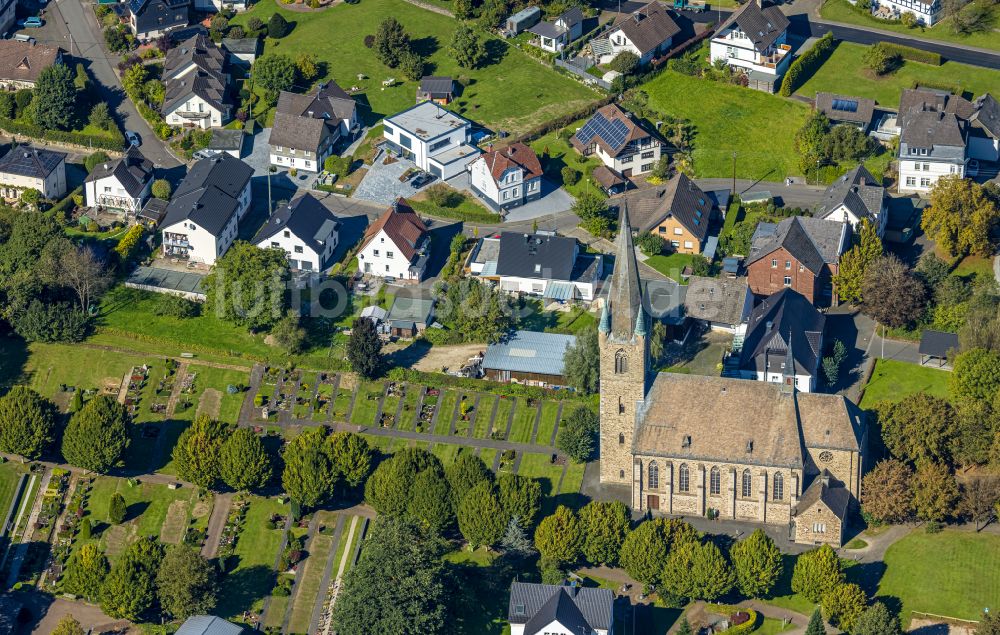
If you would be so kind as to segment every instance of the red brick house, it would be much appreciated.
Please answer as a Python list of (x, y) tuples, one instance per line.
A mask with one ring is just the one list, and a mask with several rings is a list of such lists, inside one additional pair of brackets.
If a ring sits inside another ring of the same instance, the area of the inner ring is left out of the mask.
[(790, 287), (804, 296), (816, 306), (829, 306), (835, 302), (832, 278), (838, 272), (839, 256), (850, 247), (850, 224), (797, 216), (782, 220), (778, 224), (760, 223), (755, 231), (746, 265), (749, 286), (755, 295), (768, 296)]

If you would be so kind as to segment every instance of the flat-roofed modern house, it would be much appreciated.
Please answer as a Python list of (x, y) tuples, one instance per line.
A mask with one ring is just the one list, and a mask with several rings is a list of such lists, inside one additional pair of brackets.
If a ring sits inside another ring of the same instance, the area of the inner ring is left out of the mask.
[(668, 242), (677, 253), (700, 254), (704, 250), (715, 208), (713, 200), (683, 173), (679, 173), (664, 185), (640, 190), (611, 200), (612, 208), (627, 201), (633, 229), (640, 233), (648, 231)]
[(6, 200), (16, 200), (25, 189), (37, 189), (45, 199), (54, 200), (62, 197), (67, 192), (66, 166), (65, 161), (67, 154), (39, 148), (28, 145), (14, 145), (0, 160), (0, 193)]
[(226, 70), (226, 54), (215, 45), (207, 36), (199, 33), (179, 43), (168, 51), (164, 62), (163, 79), (165, 86), (165, 96), (161, 111), (169, 125), (206, 129), (225, 125), (232, 116), (232, 102), (228, 94), (229, 76)]
[(529, 146), (519, 142), (499, 149), (491, 148), (476, 159), (470, 165), (470, 184), (474, 192), (494, 210), (506, 210), (541, 198), (543, 172), (538, 156)]
[(632, 12), (619, 18), (610, 29), (607, 38), (596, 39), (591, 42), (596, 43), (595, 52), (599, 52), (601, 63), (607, 63), (620, 53), (627, 51), (635, 54), (643, 65), (649, 63), (656, 57), (670, 50), (674, 37), (682, 30), (669, 14), (667, 6), (655, 0)]
[(542, 387), (567, 386), (563, 362), (567, 347), (575, 346), (576, 336), (570, 335), (518, 330), (496, 343), (489, 344), (486, 350), (482, 365), (485, 377), (490, 380), (507, 383), (515, 383)]
[(510, 37), (518, 34), (537, 23), (541, 18), (541, 10), (536, 6), (529, 6), (508, 17), (505, 23), (505, 30)]
[(129, 24), (136, 37), (143, 41), (154, 39), (173, 30), (185, 27), (189, 24), (191, 4), (191, 0), (130, 0), (128, 4)]
[(287, 255), (290, 268), (294, 270), (320, 272), (326, 268), (338, 244), (340, 223), (333, 214), (318, 200), (311, 194), (307, 193), (278, 208), (260, 229), (252, 241), (261, 249), (273, 248), (282, 249)]
[(34, 88), (39, 74), (46, 67), (63, 62), (63, 51), (58, 47), (45, 46), (32, 42), (26, 42), (10, 39), (1, 39), (0, 44), (0, 88), (7, 90), (29, 89)]
[(661, 141), (646, 130), (625, 111), (615, 104), (610, 104), (597, 110), (570, 140), (572, 146), (585, 156), (596, 154), (604, 165), (626, 178), (649, 172), (661, 156)]
[(508, 619), (511, 635), (542, 635), (546, 634), (565, 635), (611, 635), (614, 623), (614, 594), (608, 589), (587, 588), (571, 585), (551, 585), (519, 582), (515, 581), (511, 587), (508, 611)]
[(823, 337), (825, 326), (825, 316), (817, 310), (809, 300), (792, 289), (786, 288), (766, 298), (753, 309), (749, 317), (740, 355), (740, 371), (743, 378), (772, 383), (792, 382), (794, 377), (795, 389), (802, 392), (815, 392), (823, 349)]
[(584, 18), (583, 11), (579, 7), (575, 6), (567, 10), (552, 21), (542, 21), (527, 29), (531, 33), (536, 36), (530, 43), (549, 52), (557, 53), (563, 50), (568, 44), (581, 37)]
[(837, 179), (828, 187), (816, 211), (815, 218), (838, 221), (850, 224), (853, 229), (858, 230), (859, 223), (865, 219), (872, 223), (880, 237), (884, 234), (888, 218), (888, 198), (885, 189), (864, 166), (860, 164)]
[(421, 169), (441, 179), (449, 179), (467, 170), (467, 166), (481, 154), (480, 150), (471, 143), (471, 121), (430, 101), (425, 101), (385, 119), (383, 123), (383, 136), (392, 152), (412, 162)]
[[(498, 238), (484, 238), (478, 243), (470, 257), (470, 270), (477, 276), (497, 280), (502, 291), (538, 296), (550, 301), (591, 301), (595, 298), (596, 288), (603, 271), (603, 256), (599, 254), (588, 254), (582, 252), (576, 239), (547, 233), (524, 234), (516, 232), (502, 232)], [(487, 258), (495, 253), (495, 260), (483, 261), (478, 273), (474, 272), (482, 255)]]
[(420, 103), (424, 101), (431, 101), (441, 105), (446, 105), (451, 102), (455, 95), (455, 83), (452, 77), (448, 76), (426, 76), (421, 79), (416, 92), (416, 103)]
[(251, 178), (254, 170), (245, 163), (227, 154), (220, 154), (200, 160), (192, 167), (173, 195), (161, 225), (163, 252), (166, 257), (182, 259), (211, 265), (226, 252), (237, 237), (239, 222), (249, 209), (251, 201)]
[(777, 6), (762, 6), (762, 0), (749, 0), (736, 10), (721, 24), (710, 42), (710, 58), (712, 62), (723, 60), (730, 66), (746, 73), (749, 87), (773, 93), (777, 91), (781, 78), (787, 69), (791, 60), (791, 47), (787, 43), (787, 32), (790, 22)]
[(815, 108), (818, 112), (822, 112), (834, 125), (852, 125), (866, 133), (872, 123), (876, 104), (874, 99), (842, 95), (824, 92), (816, 92)]
[(86, 178), (84, 184), (84, 192), (85, 204), (89, 207), (101, 207), (122, 210), (127, 214), (134, 216), (140, 211), (150, 195), (154, 174), (152, 162), (144, 157), (138, 148), (132, 145), (121, 159), (107, 161), (96, 166)]
[(305, 95), (284, 91), (280, 92), (269, 142), (271, 164), (279, 167), (301, 169), (313, 172), (322, 171), (325, 159), (332, 155), (339, 142), (352, 136), (360, 127), (356, 102), (332, 80), (318, 86), (314, 92)]

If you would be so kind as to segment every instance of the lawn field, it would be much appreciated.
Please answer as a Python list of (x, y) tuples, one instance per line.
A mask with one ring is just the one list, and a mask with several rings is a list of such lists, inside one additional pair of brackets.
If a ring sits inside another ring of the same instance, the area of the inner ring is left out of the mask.
[(274, 581), (274, 564), (278, 554), (282, 536), (282, 529), (266, 529), (267, 520), (274, 514), (289, 514), (288, 505), (281, 505), (276, 499), (254, 497), (251, 502), (242, 529), (239, 535), (234, 555), (238, 565), (222, 579), (219, 604), (214, 613), (229, 619), (241, 617), (243, 611), (259, 607), (260, 603), (271, 591)]
[(380, 398), (384, 390), (384, 385), (379, 382), (372, 382), (368, 383), (363, 383), (358, 389), (350, 419), (352, 424), (369, 426), (374, 424)]
[(538, 406), (528, 406), (526, 400), (522, 398), (518, 398), (514, 413), (509, 439), (510, 441), (520, 443), (530, 443), (538, 410)]
[(882, 106), (897, 108), (902, 89), (911, 87), (915, 81), (959, 86), (977, 96), (990, 90), (995, 92), (1000, 84), (1000, 71), (949, 62), (936, 66), (914, 62), (906, 62), (895, 72), (879, 78), (866, 68), (862, 58), (868, 47), (840, 41), (830, 58), (795, 92), (812, 100), (817, 92), (829, 92), (873, 98)]
[(948, 398), (950, 394), (948, 383), (951, 372), (901, 361), (878, 359), (871, 379), (864, 389), (864, 394), (860, 404), (861, 408), (869, 408), (880, 401), (899, 401), (912, 394), (919, 392), (924, 392), (937, 397)]
[(507, 428), (514, 404), (512, 398), (506, 397), (501, 397), (497, 409), (493, 425), (493, 433), (497, 433), (496, 438), (506, 439)]
[(436, 415), (436, 421), (434, 426), (433, 433), (439, 435), (448, 435), (450, 432), (450, 427), (453, 415), (455, 416), (458, 398), (458, 394), (454, 391), (449, 390), (442, 393), (439, 400), (438, 411)]
[(536, 435), (535, 443), (539, 445), (550, 445), (553, 440), (553, 436), (558, 423), (557, 418), (559, 411), (559, 402), (546, 401), (542, 403), (539, 423)]
[(585, 464), (569, 461), (566, 466), (566, 470), (562, 478), (562, 481), (559, 487), (559, 494), (567, 494), (578, 493), (581, 488), (583, 480), (585, 468)]
[(700, 256), (694, 254), (674, 253), (667, 255), (658, 255), (647, 258), (645, 263), (671, 279), (682, 284), (687, 284), (687, 280), (682, 277), (681, 273), (685, 267), (689, 266), (694, 260)]
[[(412, 106), (416, 84), (405, 79), (400, 70), (387, 68), (364, 45), (364, 37), (375, 33), (380, 22), (390, 16), (395, 17), (410, 35), (416, 49), (429, 60), (424, 75), (449, 75), (464, 81), (467, 87), (450, 107), (469, 118), (492, 128), (518, 132), (571, 111), (599, 98), (596, 92), (569, 78), (559, 74), (499, 40), (491, 40), (488, 45), (492, 60), (500, 60), (475, 70), (461, 69), (448, 49), (451, 37), (458, 24), (454, 19), (413, 6), (400, 0), (367, 0), (362, 4), (337, 3), (331, 8), (312, 13), (287, 11), (273, 0), (263, 0), (232, 20), (232, 24), (243, 24), (251, 17), (257, 17), (266, 22), (276, 10), (295, 26), (290, 35), (279, 41), (266, 39), (264, 54), (279, 53), (295, 58), (298, 53), (309, 52), (318, 56), (324, 79), (335, 79), (344, 90), (356, 85), (360, 90), (358, 101), (371, 107), (370, 122)], [(383, 89), (381, 82), (392, 77), (398, 82), (392, 87)], [(309, 86), (297, 86), (297, 91), (304, 92)]]
[[(288, 627), (290, 633), (308, 633), (313, 608), (316, 602), (321, 600), (321, 584), (327, 561), (334, 547), (332, 535), (324, 535), (317, 532), (307, 545), (308, 556), (304, 564), (299, 566), (305, 567), (293, 601)], [(319, 512), (326, 521), (320, 524), (336, 525), (336, 515), (328, 512)]]
[[(568, 140), (577, 129), (583, 126), (586, 120), (579, 120), (567, 126), (560, 131), (553, 131), (531, 142), (530, 146), (539, 156), (542, 161), (542, 167), (547, 177), (554, 182), (563, 186), (567, 192), (576, 197), (588, 192), (605, 198), (607, 194), (590, 178), (594, 169), (603, 163), (595, 156), (584, 157), (571, 146)], [(563, 181), (561, 169), (568, 166), (581, 173), (581, 177), (576, 183), (568, 184)]]
[(809, 113), (808, 105), (770, 94), (689, 76), (668, 70), (661, 73), (640, 88), (649, 94), (649, 107), (664, 113), (689, 120), (696, 128), (693, 157), (694, 169), (698, 177), (733, 177), (733, 153), (737, 153), (736, 164), (736, 177), (780, 181), (787, 176), (801, 174), (798, 155), (793, 146), (794, 134), (804, 123)]
[(25, 473), (24, 467), (14, 462), (7, 462), (0, 465), (0, 519), (6, 514), (15, 494), (21, 475)]
[(526, 453), (522, 455), (518, 471), (519, 475), (535, 478), (540, 482), (543, 496), (547, 497), (555, 494), (557, 486), (564, 470), (564, 466), (552, 464), (548, 454), (536, 453)]
[(921, 529), (915, 529), (906, 537), (890, 546), (884, 557), (886, 569), (878, 588), (878, 595), (900, 599), (902, 603), (901, 621), (905, 629), (913, 612), (924, 612), (967, 620), (978, 620), (986, 606), (995, 611), (1000, 597), (1000, 536), (987, 533), (977, 534), (967, 531), (946, 530), (931, 535)]
[(44, 396), (54, 398), (59, 391), (60, 384), (88, 389), (114, 385), (116, 391), (126, 373), (134, 366), (149, 362), (148, 357), (101, 350), (91, 350), (60, 344), (36, 343), (28, 345), (29, 355), (24, 380), (32, 388)]
[(497, 449), (487, 448), (482, 448), (480, 452), (479, 456), (486, 466), (492, 469), (495, 460), (498, 453)]
[(490, 428), (490, 418), (492, 417), (497, 398), (492, 395), (481, 395), (476, 410), (473, 425), (473, 436), (477, 438), (487, 438)]
[(1000, 40), (996, 32), (1000, 25), (1000, 6), (979, 0), (986, 5), (991, 17), (983, 31), (967, 35), (957, 34), (952, 27), (950, 18), (945, 18), (934, 26), (927, 28), (921, 27), (909, 28), (900, 24), (887, 23), (859, 13), (844, 0), (827, 0), (821, 6), (821, 16), (825, 19), (895, 32), (914, 38), (940, 41), (987, 49), (1000, 50)]

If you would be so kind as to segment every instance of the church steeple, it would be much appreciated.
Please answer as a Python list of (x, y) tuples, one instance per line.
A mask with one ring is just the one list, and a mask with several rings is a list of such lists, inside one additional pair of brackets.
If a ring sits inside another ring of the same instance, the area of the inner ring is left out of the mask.
[(606, 332), (602, 314), (602, 331), (621, 341), (631, 340), (634, 335), (645, 335), (645, 322), (641, 300), (641, 290), (627, 206), (627, 202), (623, 200), (619, 221), (619, 228), (616, 244), (615, 268), (611, 278), (605, 311), (609, 316)]

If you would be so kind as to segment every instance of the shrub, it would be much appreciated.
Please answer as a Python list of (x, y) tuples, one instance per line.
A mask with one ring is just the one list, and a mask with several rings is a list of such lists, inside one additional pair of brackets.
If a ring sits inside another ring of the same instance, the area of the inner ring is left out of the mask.
[(786, 97), (790, 97), (798, 87), (808, 79), (825, 61), (832, 52), (836, 45), (832, 32), (828, 32), (814, 44), (812, 48), (794, 61), (789, 67), (781, 83), (780, 94)]
[(132, 256), (142, 237), (144, 229), (141, 224), (134, 224), (119, 241), (115, 248), (115, 252), (118, 254), (122, 261), (128, 261)]
[(84, 160), (84, 165), (88, 173), (91, 173), (99, 165), (109, 161), (109, 157), (108, 154), (102, 151), (97, 151), (87, 156)]
[(575, 185), (580, 180), (581, 174), (580, 172), (569, 166), (562, 167), (561, 173), (563, 184), (570, 186)]
[(918, 17), (913, 13), (908, 11), (901, 14), (900, 21), (902, 25), (908, 28), (913, 28), (917, 26), (918, 22)]
[(615, 56), (607, 66), (611, 69), (619, 72), (623, 75), (630, 75), (638, 68), (640, 59), (635, 54), (629, 51), (622, 51)]
[(267, 26), (268, 36), (274, 39), (280, 39), (286, 36), (290, 31), (290, 26), (283, 16), (278, 13), (274, 13), (269, 20)]
[(200, 313), (200, 304), (178, 296), (162, 294), (157, 299), (152, 311), (154, 315), (161, 316), (168, 316), (183, 319), (194, 317)]
[(937, 53), (899, 44), (887, 42), (879, 42), (878, 45), (903, 59), (937, 66), (940, 66), (943, 62), (942, 56)]
[(635, 241), (640, 250), (647, 256), (653, 256), (662, 253), (665, 246), (665, 242), (662, 238), (647, 231), (639, 234)]
[(172, 189), (169, 182), (164, 179), (157, 179), (152, 183), (151, 189), (153, 196), (167, 201), (170, 198)]
[(880, 43), (876, 43), (868, 48), (864, 53), (863, 60), (866, 66), (877, 75), (884, 75), (893, 71), (898, 67), (900, 57), (891, 51)]

